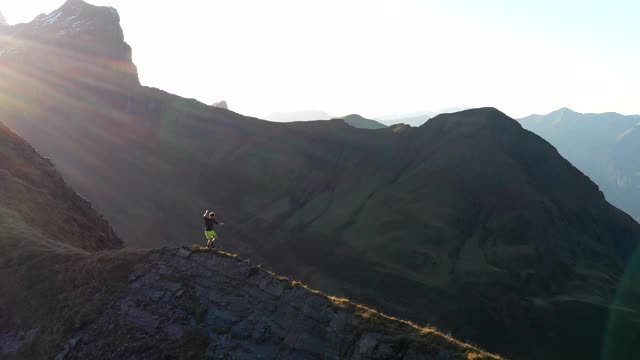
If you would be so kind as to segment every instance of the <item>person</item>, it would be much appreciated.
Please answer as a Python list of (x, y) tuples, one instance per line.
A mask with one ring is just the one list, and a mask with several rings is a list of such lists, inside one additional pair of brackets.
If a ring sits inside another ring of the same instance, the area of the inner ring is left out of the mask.
[(213, 248), (213, 243), (215, 240), (217, 235), (213, 228), (213, 225), (216, 224), (222, 225), (223, 223), (218, 222), (215, 217), (215, 213), (211, 212), (207, 209), (204, 214), (205, 230), (205, 235), (207, 239), (207, 248)]

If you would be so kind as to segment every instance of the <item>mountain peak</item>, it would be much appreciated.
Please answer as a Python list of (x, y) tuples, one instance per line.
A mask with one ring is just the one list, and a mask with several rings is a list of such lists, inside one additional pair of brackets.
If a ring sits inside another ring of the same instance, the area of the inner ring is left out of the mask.
[[(50, 60), (52, 64), (64, 64), (63, 68), (67, 71), (74, 68), (83, 73), (90, 69), (90, 76), (76, 77), (64, 77), (64, 81), (72, 81), (83, 82), (91, 86), (98, 84), (105, 88), (112, 88), (117, 84), (139, 85), (139, 81), (136, 68), (132, 60), (132, 51), (129, 45), (125, 42), (118, 12), (115, 8), (93, 5), (81, 0), (69, 0), (51, 13), (40, 15), (30, 22), (9, 32), (8, 36), (16, 41), (12, 42), (19, 45), (10, 46), (3, 52), (3, 58), (20, 63), (37, 62), (41, 56)], [(61, 48), (66, 50), (59, 52), (51, 52), (46, 48)], [(40, 46), (47, 43), (46, 47)], [(40, 53), (34, 56), (34, 52)], [(55, 61), (50, 58), (56, 57)]]
[(424, 124), (419, 128), (441, 128), (441, 130), (466, 129), (478, 129), (483, 127), (502, 128), (516, 127), (521, 128), (517, 121), (511, 118), (499, 110), (493, 107), (485, 107), (466, 110), (454, 113), (442, 114), (435, 117)]
[(579, 113), (567, 107), (563, 107), (559, 109), (550, 113), (551, 114), (563, 114), (561, 115), (570, 114), (579, 114)]
[(63, 8), (73, 7), (88, 6), (95, 6), (82, 0), (68, 0), (60, 7)]

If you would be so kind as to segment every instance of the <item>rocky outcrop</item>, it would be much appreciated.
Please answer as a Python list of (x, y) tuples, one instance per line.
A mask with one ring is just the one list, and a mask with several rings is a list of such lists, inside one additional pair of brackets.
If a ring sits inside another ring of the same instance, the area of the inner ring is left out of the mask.
[[(132, 61), (132, 50), (124, 40), (124, 34), (119, 24), (120, 20), (118, 12), (114, 8), (93, 6), (81, 0), (69, 0), (51, 14), (41, 14), (32, 21), (28, 23), (5, 27), (0, 31), (6, 36), (0, 37), (0, 64), (4, 65), (11, 64), (17, 72), (2, 72), (0, 78), (3, 82), (16, 81), (19, 77), (23, 85), (13, 91), (31, 93), (45, 91), (49, 84), (43, 79), (60, 84), (69, 82), (68, 73), (75, 73), (73, 84), (86, 90), (90, 89), (108, 92), (120, 91), (124, 88), (140, 85), (136, 68)], [(62, 89), (56, 89), (56, 93)]]
[(95, 323), (72, 335), (65, 348), (56, 359), (87, 359), (99, 354), (116, 358), (290, 359), (496, 359), (498, 358), (447, 337), (431, 329), (417, 327), (406, 322), (390, 318), (342, 299), (331, 298), (273, 274), (229, 254), (210, 250), (181, 248), (173, 250), (160, 250), (151, 252), (144, 261), (136, 266), (129, 279), (129, 287), (120, 300), (113, 303)]
[(224, 101), (217, 102), (211, 105), (211, 106), (224, 109), (229, 110), (229, 108), (227, 102), (223, 100)]

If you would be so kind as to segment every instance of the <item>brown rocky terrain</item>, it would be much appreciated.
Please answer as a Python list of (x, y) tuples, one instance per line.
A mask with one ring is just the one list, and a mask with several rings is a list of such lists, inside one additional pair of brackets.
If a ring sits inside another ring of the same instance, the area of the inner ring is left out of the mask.
[[(187, 245), (202, 237), (201, 211), (213, 208), (226, 224), (220, 230), (219, 247), (259, 262), (281, 274), (295, 278), (325, 292), (348, 297), (398, 317), (437, 326), (494, 351), (523, 359), (597, 358), (602, 349), (609, 317), (628, 318), (629, 334), (637, 328), (638, 303), (631, 300), (613, 307), (614, 297), (640, 238), (640, 224), (606, 202), (598, 187), (557, 153), (556, 149), (496, 109), (486, 108), (441, 115), (418, 128), (398, 126), (376, 130), (357, 129), (340, 120), (285, 124), (263, 121), (138, 85), (129, 47), (123, 42), (116, 12), (71, 0), (55, 19), (62, 20), (78, 15), (95, 26), (68, 33), (48, 15), (46, 32), (10, 27), (1, 31), (13, 35), (0, 59), (0, 112), (2, 119), (54, 161), (64, 177), (102, 211), (130, 246)], [(41, 29), (37, 22), (21, 26), (27, 29)]]

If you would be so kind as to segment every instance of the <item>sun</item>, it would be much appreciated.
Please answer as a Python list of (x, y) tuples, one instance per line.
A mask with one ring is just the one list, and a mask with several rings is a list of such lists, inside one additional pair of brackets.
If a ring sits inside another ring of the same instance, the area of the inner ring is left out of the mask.
[(28, 22), (34, 19), (38, 15), (44, 12), (48, 13), (54, 10), (64, 3), (66, 0), (23, 0), (19, 1), (11, 0), (0, 0), (0, 24), (15, 24)]

